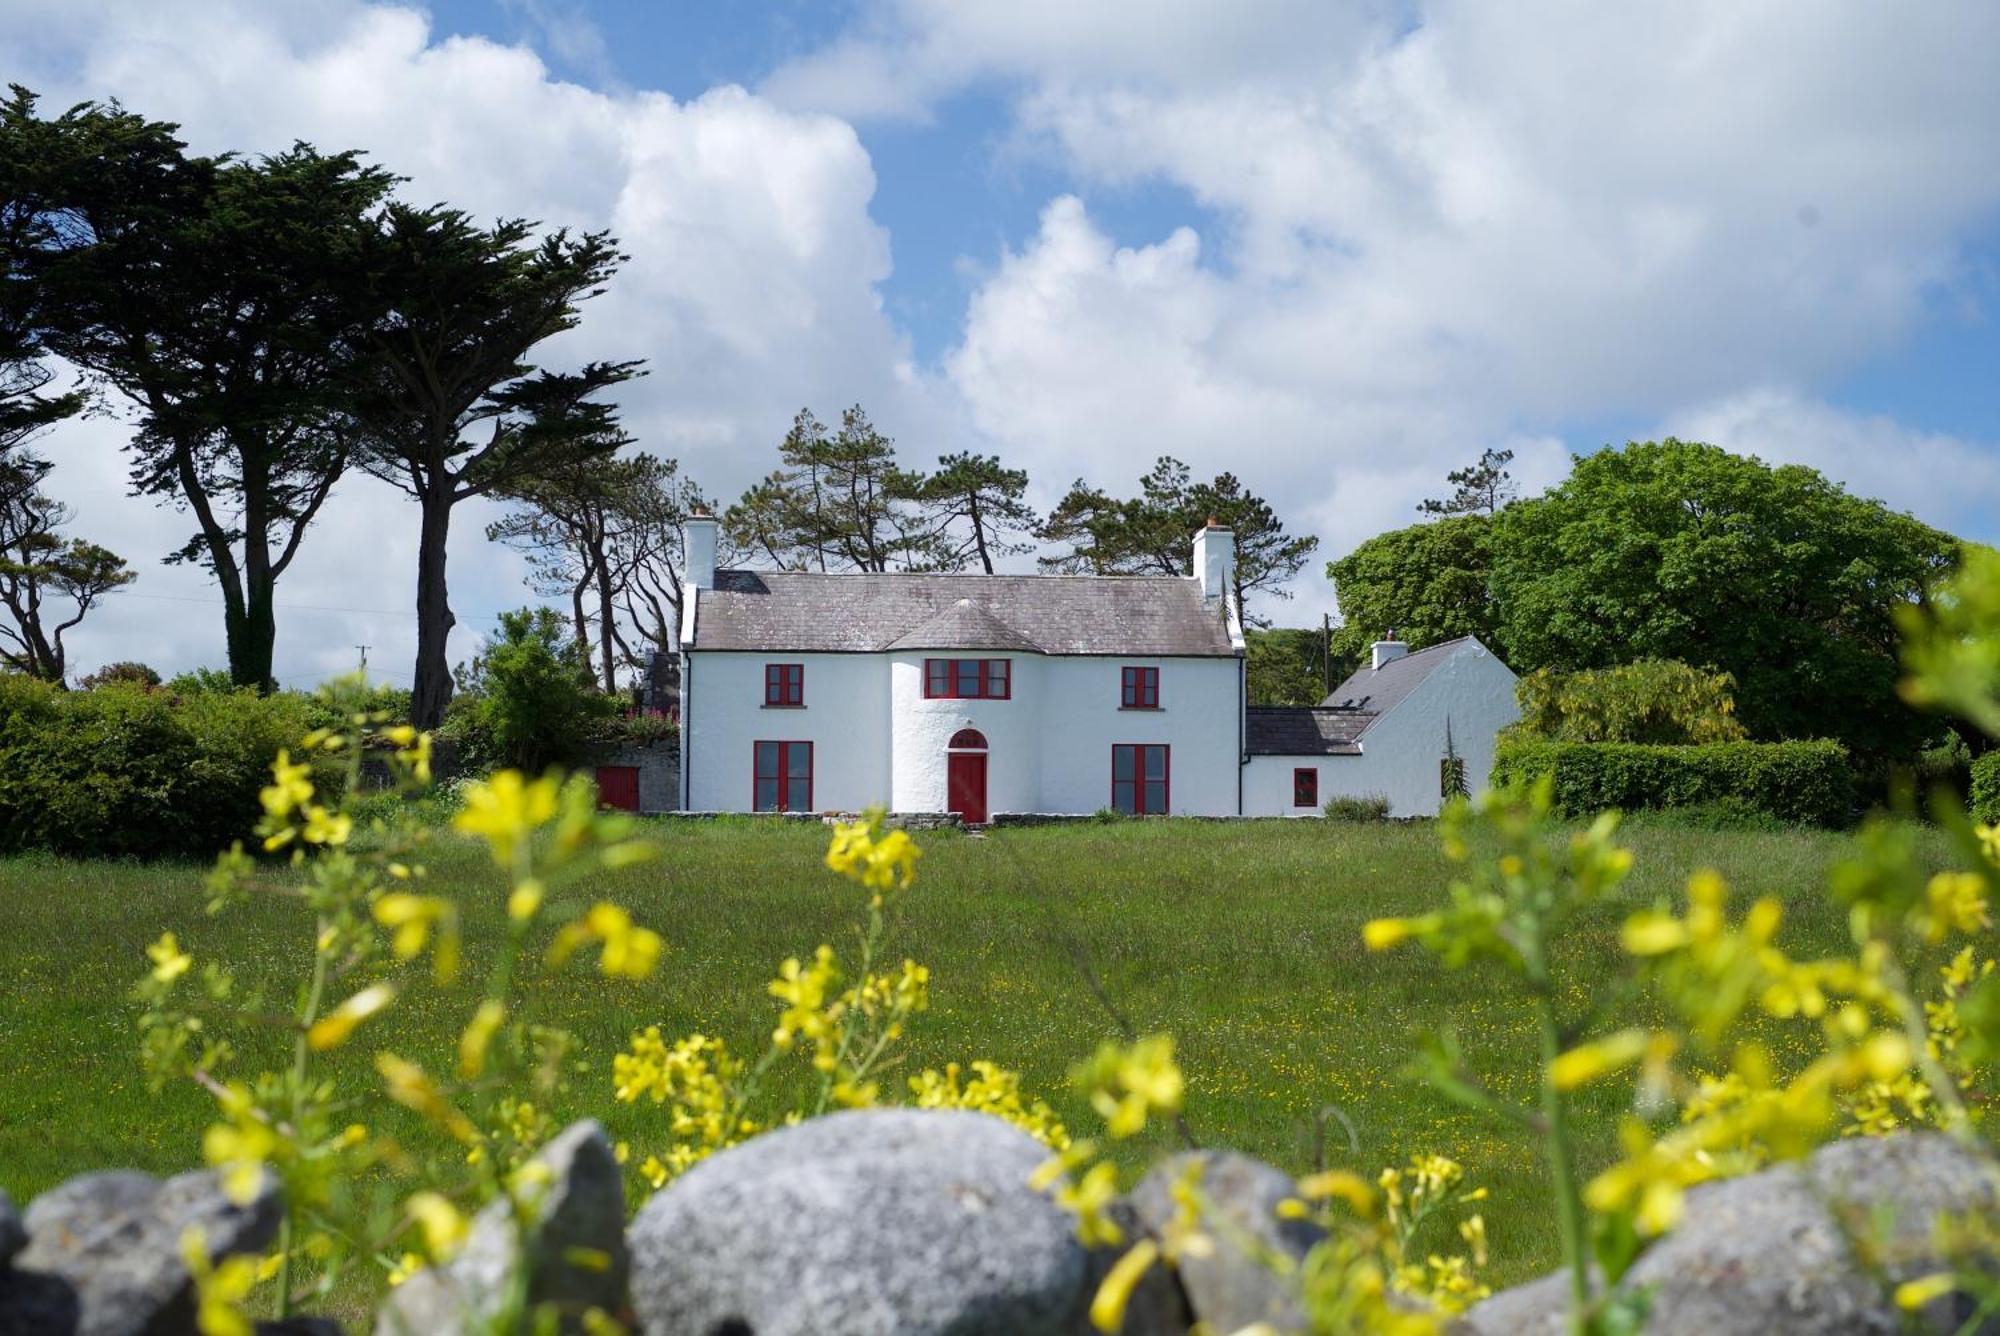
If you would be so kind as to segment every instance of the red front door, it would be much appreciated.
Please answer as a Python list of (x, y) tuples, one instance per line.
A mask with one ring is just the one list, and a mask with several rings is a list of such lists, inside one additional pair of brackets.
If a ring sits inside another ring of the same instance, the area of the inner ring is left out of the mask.
[(949, 809), (967, 823), (984, 824), (987, 820), (987, 756), (980, 752), (954, 752), (948, 755), (948, 779)]

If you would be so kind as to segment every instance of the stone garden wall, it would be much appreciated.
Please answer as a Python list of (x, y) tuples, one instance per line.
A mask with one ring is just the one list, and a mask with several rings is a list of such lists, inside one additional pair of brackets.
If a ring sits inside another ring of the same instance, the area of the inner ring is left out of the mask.
[[(503, 1202), (486, 1208), (455, 1260), (392, 1289), (372, 1324), (376, 1336), (462, 1336), (491, 1331), (516, 1280), (531, 1302), (561, 1314), (563, 1331), (586, 1331), (591, 1310), (654, 1336), (1084, 1336), (1089, 1302), (1116, 1253), (1082, 1247), (1072, 1219), (1028, 1183), (1049, 1152), (1010, 1123), (967, 1111), (887, 1109), (839, 1113), (766, 1134), (697, 1165), (626, 1221), (622, 1172), (600, 1127), (576, 1123), (541, 1151), (549, 1185), (521, 1227)], [(1939, 1219), (1993, 1201), (1993, 1189), (1974, 1158), (1940, 1135), (1841, 1141), (1802, 1163), (1696, 1189), (1681, 1228), (1644, 1255), (1626, 1282), (1653, 1290), (1647, 1331), (1672, 1336), (1892, 1333), (1908, 1329), (1885, 1295), (1896, 1283), (1932, 1272)], [(267, 1250), (277, 1228), (277, 1201), (268, 1191), (246, 1206), (232, 1205), (206, 1171), (161, 1181), (140, 1173), (88, 1174), (41, 1195), (21, 1214), (0, 1193), (0, 1335), (181, 1336), (195, 1333), (193, 1289), (181, 1245), (188, 1226), (199, 1226), (212, 1258)], [(1300, 1260), (1321, 1237), (1310, 1223), (1279, 1218), (1293, 1182), (1276, 1168), (1231, 1152), (1209, 1152), (1201, 1183), (1216, 1212), (1214, 1252), (1149, 1276), (1132, 1298), (1124, 1330), (1134, 1336), (1185, 1336), (1196, 1327), (1223, 1334), (1263, 1321), (1279, 1332), (1304, 1329), (1294, 1292), (1244, 1246)], [(1466, 1336), (1565, 1332), (1566, 1277), (1556, 1276), (1494, 1296), (1449, 1326)], [(1113, 1208), (1132, 1240), (1154, 1234), (1172, 1215), (1177, 1161), (1167, 1161)], [(1929, 1331), (1957, 1331), (1970, 1312), (1950, 1295), (1916, 1317)], [(340, 1327), (315, 1318), (258, 1325), (261, 1336), (322, 1336)], [(1857, 1263), (1854, 1239), (1865, 1237), (1874, 1275)]]

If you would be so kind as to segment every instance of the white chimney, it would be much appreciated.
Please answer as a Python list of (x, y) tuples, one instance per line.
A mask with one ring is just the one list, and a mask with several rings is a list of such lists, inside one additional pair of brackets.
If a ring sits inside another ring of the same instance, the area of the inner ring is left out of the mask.
[(1193, 540), (1193, 574), (1200, 582), (1203, 599), (1221, 598), (1232, 590), (1235, 566), (1235, 542), (1233, 532), (1211, 516), (1204, 528), (1196, 533)]
[(698, 509), (684, 521), (683, 582), (690, 589), (714, 589), (717, 557), (718, 526), (717, 519)]
[(1378, 670), (1388, 663), (1404, 656), (1409, 652), (1409, 646), (1396, 638), (1395, 630), (1391, 629), (1386, 634), (1386, 638), (1372, 643), (1372, 667)]

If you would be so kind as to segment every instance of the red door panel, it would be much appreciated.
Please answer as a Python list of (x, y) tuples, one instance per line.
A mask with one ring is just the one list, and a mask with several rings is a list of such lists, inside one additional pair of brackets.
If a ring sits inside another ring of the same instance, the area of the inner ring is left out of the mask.
[(987, 821), (987, 756), (982, 753), (953, 753), (948, 756), (948, 780), (949, 810), (968, 823), (983, 824)]
[(634, 766), (605, 765), (596, 767), (596, 780), (601, 806), (636, 812), (640, 809), (639, 790), (639, 768)]

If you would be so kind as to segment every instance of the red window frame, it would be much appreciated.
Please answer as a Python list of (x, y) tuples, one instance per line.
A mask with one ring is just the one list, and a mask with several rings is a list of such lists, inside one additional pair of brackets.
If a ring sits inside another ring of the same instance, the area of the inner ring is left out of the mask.
[[(1111, 804), (1112, 810), (1131, 815), (1165, 815), (1170, 810), (1171, 754), (1169, 744), (1112, 744)], [(1157, 752), (1159, 757), (1159, 774), (1157, 778), (1149, 775), (1148, 754)], [(1128, 778), (1120, 779), (1121, 753), (1129, 757)]]
[(1293, 807), (1319, 807), (1318, 784), (1319, 773), (1316, 767), (1298, 767), (1293, 770)]
[[(753, 744), (753, 811), (813, 811), (814, 743), (807, 741), (756, 740)], [(772, 802), (764, 803), (764, 785), (768, 780), (771, 784)], [(795, 763), (803, 755), (802, 774), (794, 774)], [(803, 785), (803, 796), (795, 791)]]
[(765, 706), (770, 707), (803, 707), (803, 663), (766, 663), (765, 668)]
[(1007, 659), (956, 659), (932, 658), (925, 661), (925, 698), (930, 699), (1011, 699), (1011, 661)]
[(1159, 708), (1159, 671), (1158, 667), (1126, 666), (1121, 669), (1121, 709), (1138, 709), (1153, 710)]

